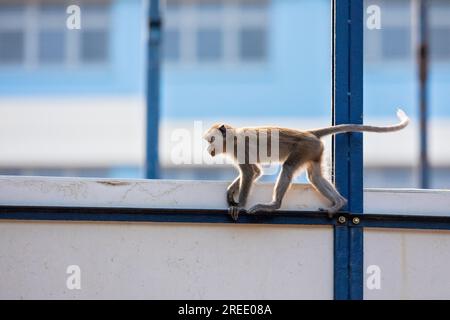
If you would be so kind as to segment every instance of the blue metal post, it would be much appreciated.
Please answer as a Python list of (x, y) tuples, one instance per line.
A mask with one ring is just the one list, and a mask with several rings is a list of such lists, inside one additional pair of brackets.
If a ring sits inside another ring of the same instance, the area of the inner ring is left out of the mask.
[[(363, 0), (333, 0), (333, 7), (333, 124), (354, 123), (360, 125), (363, 121), (363, 13)], [(345, 224), (335, 227), (334, 233), (335, 261), (334, 294), (336, 299), (363, 299), (363, 233), (362, 228), (350, 228)], [(363, 210), (363, 146), (361, 133), (339, 134), (333, 139), (334, 150), (333, 154), (334, 164), (334, 181), (341, 194), (348, 199), (347, 211), (361, 214)]]
[(418, 4), (419, 18), (419, 28), (418, 33), (419, 37), (418, 45), (419, 43), (418, 51), (419, 79), (419, 102), (420, 136), (420, 155), (419, 159), (420, 167), (420, 188), (429, 188), (430, 183), (429, 172), (428, 149), (428, 109), (427, 105), (428, 95), (428, 54), (429, 50), (428, 35), (428, 0), (419, 0)]
[(160, 60), (161, 28), (161, 18), (160, 13), (159, 0), (150, 0), (149, 3), (148, 25), (149, 29), (147, 55), (147, 77), (146, 122), (146, 149), (145, 172), (146, 178), (158, 178), (159, 173), (158, 150), (159, 113), (159, 105), (160, 99), (159, 95), (160, 85)]

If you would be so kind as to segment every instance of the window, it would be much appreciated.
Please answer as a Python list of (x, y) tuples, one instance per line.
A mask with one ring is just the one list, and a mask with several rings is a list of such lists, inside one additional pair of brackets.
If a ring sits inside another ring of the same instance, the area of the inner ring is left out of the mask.
[(39, 61), (44, 64), (49, 63), (55, 63), (60, 64), (64, 63), (65, 52), (64, 37), (64, 32), (60, 31), (41, 31), (39, 37)]
[(445, 27), (434, 27), (431, 32), (430, 45), (431, 58), (438, 60), (450, 60), (450, 26)]
[(222, 34), (220, 30), (212, 28), (208, 29), (204, 28), (198, 30), (197, 35), (197, 56), (199, 61), (209, 61), (220, 60), (222, 53)]
[(382, 31), (382, 55), (383, 59), (389, 60), (402, 59), (409, 57), (411, 53), (411, 46), (410, 31), (408, 27), (388, 27)]
[(381, 29), (372, 29), (374, 30), (365, 29), (364, 38), (364, 49), (365, 58), (368, 63), (381, 62), (395, 62), (408, 61), (413, 58), (413, 45), (412, 40), (414, 24), (412, 18), (412, 5), (410, 0), (379, 0), (369, 1), (365, 0), (365, 9), (370, 5), (378, 5), (381, 10)]
[(166, 63), (183, 65), (200, 64), (238, 64), (263, 63), (267, 60), (268, 52), (268, 0), (194, 0), (190, 1), (174, 0), (167, 0), (165, 8), (165, 26), (163, 44), (164, 59)]
[(429, 14), (430, 28), (430, 50), (431, 58), (437, 61), (450, 61), (450, 18), (449, 20), (450, 12), (450, 1), (446, 0), (433, 0), (431, 2), (431, 6)]
[(223, 2), (222, 0), (198, 0), (196, 4), (197, 7), (201, 10), (206, 10), (204, 11), (211, 10), (219, 10), (222, 8)]
[(68, 66), (88, 64), (103, 64), (108, 62), (109, 44), (109, 33), (108, 29), (110, 1), (83, 1), (79, 2), (81, 9), (81, 30), (70, 30), (66, 28), (66, 20), (68, 16), (66, 12), (67, 5), (45, 0), (39, 1), (18, 1), (14, 4), (4, 3), (0, 4), (0, 66), (20, 66), (35, 67), (52, 65), (63, 66)]
[(81, 60), (86, 63), (100, 63), (106, 61), (108, 53), (108, 34), (106, 30), (90, 30), (86, 31), (82, 31), (81, 38)]
[(22, 63), (25, 57), (24, 46), (25, 37), (23, 28), (24, 20), (24, 10), (23, 6), (10, 3), (8, 4), (0, 4), (0, 64), (18, 64)]
[[(413, 10), (416, 2), (409, 0), (366, 0), (365, 7), (374, 4), (381, 6), (381, 30), (365, 30), (365, 55), (367, 62), (395, 61), (393, 62), (403, 61), (414, 58), (414, 44), (412, 40), (418, 28)], [(437, 61), (446, 61), (450, 60), (450, 18), (450, 0), (433, 0), (429, 2), (429, 39), (431, 59)]]
[(10, 30), (0, 31), (0, 63), (21, 63), (24, 58), (24, 48), (23, 50), (24, 35), (22, 31), (17, 30), (17, 31), (13, 30), (9, 31)]
[(244, 61), (259, 60), (263, 60), (266, 55), (266, 31), (262, 28), (243, 28), (240, 32), (240, 58)]
[(179, 59), (180, 55), (180, 33), (179, 31), (174, 29), (170, 30), (171, 29), (166, 29), (164, 33), (163, 50), (166, 61), (175, 61)]

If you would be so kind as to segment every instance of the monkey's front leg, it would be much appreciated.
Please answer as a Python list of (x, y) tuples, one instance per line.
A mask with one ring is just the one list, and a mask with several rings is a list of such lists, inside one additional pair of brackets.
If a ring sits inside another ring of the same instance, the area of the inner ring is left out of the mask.
[[(229, 212), (233, 220), (237, 221), (240, 212), (243, 212), (251, 189), (253, 183), (260, 174), (260, 170), (255, 165), (251, 164), (239, 164), (240, 170), (240, 176), (230, 185), (229, 189), (235, 188), (239, 188), (239, 192), (238, 203), (229, 207)], [(232, 198), (233, 202), (234, 202), (234, 197)], [(234, 182), (236, 184), (234, 187)], [(227, 198), (229, 200), (228, 195)]]
[(235, 200), (235, 194), (239, 191), (240, 177), (239, 175), (228, 187), (227, 190), (227, 202), (229, 206), (237, 206), (238, 204)]
[[(239, 180), (239, 185), (235, 188), (239, 188), (239, 192), (238, 203), (232, 204), (229, 208), (229, 213), (233, 220), (237, 222), (239, 215), (239, 213), (246, 210), (244, 208), (250, 191), (253, 180), (250, 176), (242, 175), (242, 178), (238, 178)], [(234, 197), (233, 200), (234, 202)]]

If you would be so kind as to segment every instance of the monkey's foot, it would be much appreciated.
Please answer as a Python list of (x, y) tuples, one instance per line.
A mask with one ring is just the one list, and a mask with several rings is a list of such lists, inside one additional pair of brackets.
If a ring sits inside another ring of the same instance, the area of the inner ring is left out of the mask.
[(264, 204), (258, 204), (249, 209), (248, 212), (250, 214), (254, 214), (257, 212), (272, 212), (278, 209), (279, 209), (280, 205), (277, 205), (279, 204), (272, 202), (274, 203)]
[(343, 207), (347, 204), (347, 200), (344, 198), (340, 198), (335, 204), (335, 205), (327, 209), (319, 208), (319, 211), (324, 211), (328, 212), (328, 216), (331, 220), (334, 217), (335, 213), (336, 213)]
[(318, 211), (323, 212), (327, 212), (328, 214), (328, 218), (331, 219), (332, 219), (335, 213), (335, 211), (333, 211), (330, 207), (329, 209), (323, 208), (318, 208)]
[(244, 210), (244, 209), (237, 206), (232, 206), (230, 207), (229, 208), (229, 213), (232, 219), (236, 222), (238, 220), (239, 214), (240, 212)]
[(336, 212), (334, 211), (332, 211), (328, 210), (328, 218), (331, 219), (333, 218)]

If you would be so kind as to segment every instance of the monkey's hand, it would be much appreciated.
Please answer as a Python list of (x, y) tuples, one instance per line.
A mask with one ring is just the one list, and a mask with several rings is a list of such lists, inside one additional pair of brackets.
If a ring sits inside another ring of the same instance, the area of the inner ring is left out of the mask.
[(236, 183), (232, 183), (227, 189), (227, 202), (229, 206), (238, 206), (238, 203), (236, 202), (234, 197), (239, 188), (239, 185)]
[(245, 209), (242, 208), (238, 206), (230, 206), (229, 209), (229, 213), (232, 219), (236, 222), (238, 219), (240, 213), (245, 212)]
[(234, 199), (234, 195), (236, 190), (232, 188), (229, 188), (227, 191), (227, 202), (230, 207), (237, 207), (238, 205), (238, 204)]

